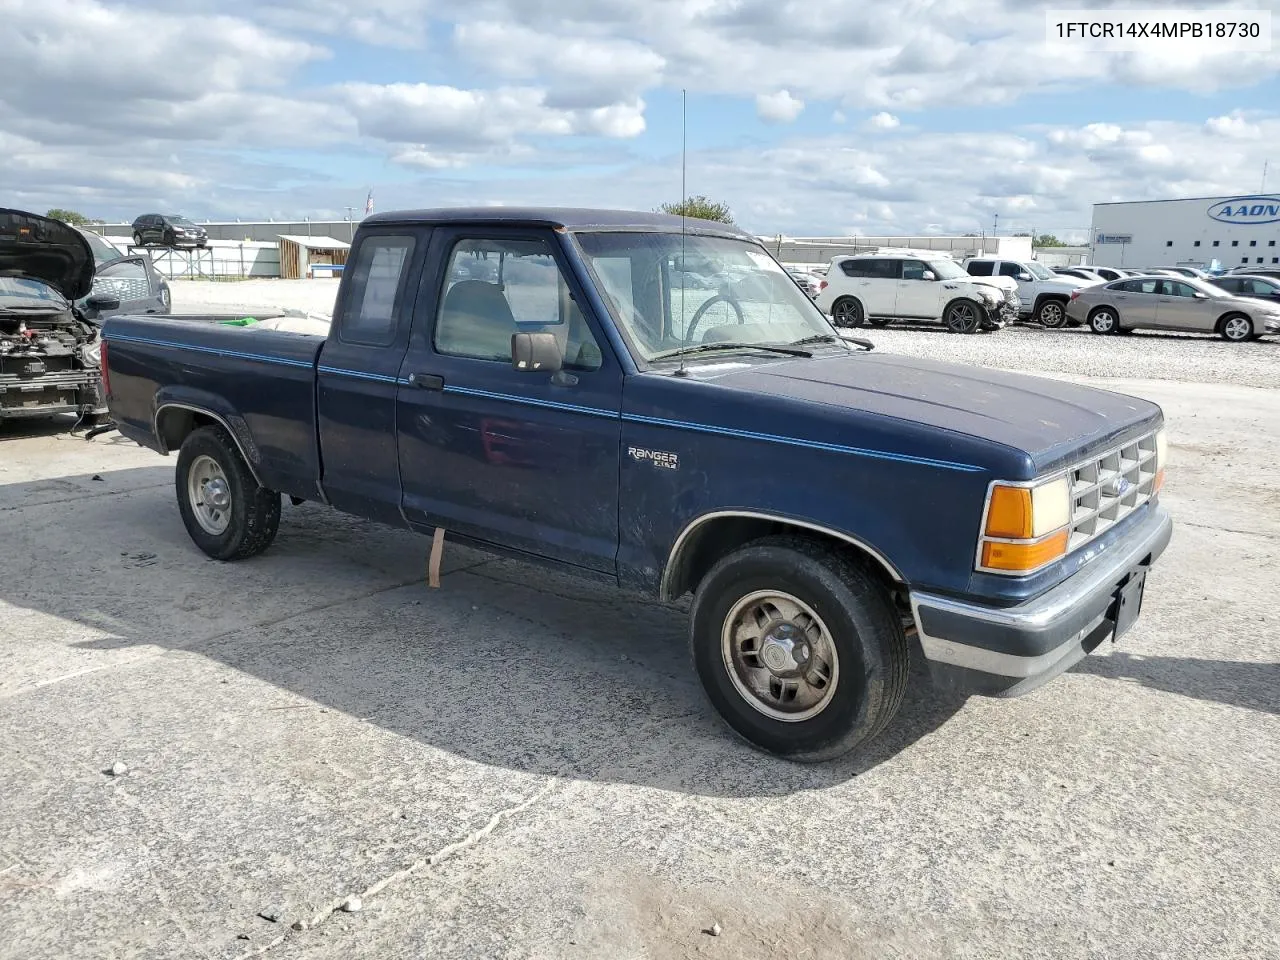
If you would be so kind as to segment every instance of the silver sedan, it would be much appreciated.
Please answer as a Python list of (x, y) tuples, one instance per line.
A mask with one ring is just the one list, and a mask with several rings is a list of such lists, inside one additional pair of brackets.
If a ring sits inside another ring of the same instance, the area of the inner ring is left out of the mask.
[(1095, 333), (1104, 334), (1143, 329), (1215, 333), (1232, 342), (1240, 342), (1280, 332), (1280, 306), (1233, 295), (1209, 283), (1189, 277), (1143, 276), (1080, 288), (1074, 292), (1067, 311), (1069, 320), (1088, 324)]

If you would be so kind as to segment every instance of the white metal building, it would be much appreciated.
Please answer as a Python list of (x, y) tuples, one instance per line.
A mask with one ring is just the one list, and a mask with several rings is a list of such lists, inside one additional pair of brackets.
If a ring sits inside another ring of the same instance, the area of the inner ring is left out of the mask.
[(1245, 264), (1280, 266), (1280, 195), (1245, 195), (1232, 197), (1211, 197), (1156, 201), (1101, 203), (1094, 205), (1091, 240), (1091, 262), (1101, 266), (1154, 267), (1176, 265), (1190, 265), (1228, 269)]

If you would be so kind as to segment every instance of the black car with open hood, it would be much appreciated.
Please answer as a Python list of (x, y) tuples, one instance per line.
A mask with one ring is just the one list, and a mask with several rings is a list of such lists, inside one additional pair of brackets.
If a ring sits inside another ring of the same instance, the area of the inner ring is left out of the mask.
[(41, 417), (74, 412), (90, 419), (106, 412), (100, 385), (100, 327), (87, 318), (74, 303), (90, 295), (96, 270), (92, 250), (82, 234), (65, 223), (25, 211), (0, 208), (0, 419)]

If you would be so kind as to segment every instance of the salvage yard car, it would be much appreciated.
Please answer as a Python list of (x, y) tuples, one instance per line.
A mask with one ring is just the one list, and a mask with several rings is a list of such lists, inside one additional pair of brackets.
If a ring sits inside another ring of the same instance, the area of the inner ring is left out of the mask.
[(94, 293), (95, 261), (87, 241), (79, 231), (59, 221), (18, 210), (0, 209), (0, 419), (49, 417), (65, 413), (76, 413), (89, 422), (107, 412), (100, 388), (99, 361), (99, 327), (93, 318), (122, 306), (117, 296)]
[(943, 257), (928, 259), (904, 254), (861, 254), (833, 258), (815, 301), (838, 327), (883, 326), (894, 320), (941, 322), (950, 332), (967, 334), (985, 330), (997, 330), (1018, 317), (1019, 305), (1015, 281), (1002, 278), (975, 281), (953, 260)]
[[(195, 544), (213, 559), (238, 560), (264, 552), (278, 533), (283, 495), (674, 600), (692, 592), (690, 642), (695, 668), (708, 697), (733, 730), (758, 747), (796, 760), (824, 760), (863, 745), (886, 727), (902, 702), (913, 643), (946, 687), (1006, 697), (1034, 689), (1132, 628), (1150, 570), (1171, 537), (1171, 519), (1158, 501), (1167, 463), (1162, 411), (1144, 400), (1061, 382), (881, 353), (839, 334), (762, 245), (730, 225), (634, 212), (498, 208), (379, 213), (360, 222), (327, 337), (163, 318), (115, 317), (105, 324), (103, 370), (111, 413), (122, 434), (164, 455), (176, 450), (177, 510)], [(472, 279), (462, 264), (494, 264), (494, 279)], [(711, 280), (708, 289), (679, 286), (686, 270)], [(466, 625), (448, 643), (465, 651)]]
[(1068, 308), (1069, 317), (1076, 323), (1086, 322), (1095, 334), (1112, 334), (1141, 329), (1214, 333), (1231, 342), (1241, 342), (1280, 332), (1280, 304), (1233, 294), (1209, 282), (1188, 277), (1146, 276), (1083, 288), (1074, 294)]

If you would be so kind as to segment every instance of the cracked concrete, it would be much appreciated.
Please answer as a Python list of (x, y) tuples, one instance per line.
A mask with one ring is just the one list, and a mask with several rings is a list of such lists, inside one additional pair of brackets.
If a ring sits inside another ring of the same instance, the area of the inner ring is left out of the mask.
[[(1142, 622), (1119, 645), (1025, 699), (958, 703), (937, 696), (918, 675), (895, 725), (860, 756), (813, 768), (771, 761), (727, 735), (707, 706), (687, 664), (684, 609), (449, 546), (441, 590), (424, 586), (428, 540), (309, 506), (286, 507), (280, 537), (266, 556), (232, 566), (208, 561), (188, 541), (171, 494), (172, 463), (106, 435), (93, 443), (30, 427), (0, 440), (0, 960), (449, 958), (722, 958), (1277, 957), (1280, 772), (1280, 617), (1276, 613), (1280, 498), (1264, 480), (1277, 472), (1280, 402), (1273, 391), (1166, 383), (1113, 383), (1166, 405), (1174, 457), (1166, 500), (1180, 526), (1147, 595)], [(353, 893), (365, 900), (360, 913), (334, 912)], [(131, 768), (125, 777), (103, 773), (117, 760)]]

